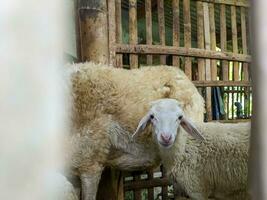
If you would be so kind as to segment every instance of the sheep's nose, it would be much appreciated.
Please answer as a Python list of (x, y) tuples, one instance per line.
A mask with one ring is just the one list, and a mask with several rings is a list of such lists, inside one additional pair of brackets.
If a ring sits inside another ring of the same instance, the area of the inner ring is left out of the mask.
[(161, 134), (161, 138), (165, 143), (169, 143), (172, 138), (172, 136), (168, 134)]

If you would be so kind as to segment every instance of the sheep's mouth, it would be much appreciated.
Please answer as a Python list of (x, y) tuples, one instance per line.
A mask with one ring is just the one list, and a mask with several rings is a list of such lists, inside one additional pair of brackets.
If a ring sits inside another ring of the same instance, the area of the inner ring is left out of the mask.
[(173, 142), (169, 142), (167, 143), (160, 141), (158, 141), (159, 144), (165, 148), (170, 148), (173, 144)]

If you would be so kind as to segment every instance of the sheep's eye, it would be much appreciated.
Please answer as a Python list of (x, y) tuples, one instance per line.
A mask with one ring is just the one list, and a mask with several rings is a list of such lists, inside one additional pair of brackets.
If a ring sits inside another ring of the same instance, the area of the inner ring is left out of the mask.
[(150, 119), (154, 119), (154, 115), (152, 113), (150, 116)]
[(181, 120), (183, 116), (182, 115), (177, 118), (180, 120)]

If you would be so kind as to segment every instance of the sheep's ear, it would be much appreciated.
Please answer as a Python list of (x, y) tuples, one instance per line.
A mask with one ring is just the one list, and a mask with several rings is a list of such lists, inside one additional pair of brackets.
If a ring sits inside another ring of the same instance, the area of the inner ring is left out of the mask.
[(150, 113), (149, 113), (145, 115), (140, 121), (136, 130), (133, 134), (132, 137), (133, 137), (137, 134), (141, 132), (146, 128), (147, 124), (150, 120)]
[(205, 140), (205, 139), (198, 129), (196, 127), (190, 120), (185, 117), (184, 116), (181, 120), (180, 124), (186, 132), (187, 132), (193, 137), (196, 139), (203, 141)]

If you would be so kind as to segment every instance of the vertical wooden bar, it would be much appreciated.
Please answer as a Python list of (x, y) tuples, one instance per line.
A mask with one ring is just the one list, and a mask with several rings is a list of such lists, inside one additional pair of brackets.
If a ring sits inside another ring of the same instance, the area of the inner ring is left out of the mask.
[(232, 112), (232, 118), (230, 119), (234, 119), (234, 87), (231, 87), (232, 92), (231, 90), (232, 104), (232, 108), (231, 106)]
[[(145, 0), (145, 7), (146, 23), (146, 44), (151, 45), (152, 45), (152, 19), (151, 4), (151, 0)], [(153, 59), (152, 55), (147, 55), (147, 63), (148, 65), (152, 65), (153, 61)]]
[[(148, 200), (153, 199), (154, 199), (154, 191), (153, 186), (152, 188), (148, 188)], [(149, 170), (148, 173), (148, 180), (153, 180), (153, 170)]]
[[(245, 8), (243, 7), (241, 7), (241, 30), (242, 40), (242, 44), (243, 54), (248, 54), (247, 45), (247, 32), (246, 28), (247, 30), (246, 23), (246, 17)], [(249, 80), (248, 65), (248, 63), (243, 63), (244, 80), (247, 81)]]
[(230, 104), (230, 100), (228, 99), (230, 99), (230, 95), (229, 91), (230, 87), (227, 87), (227, 92), (228, 90), (227, 95), (227, 106), (226, 104), (227, 108), (227, 118), (225, 119), (229, 119), (230, 117), (230, 107), (229, 109)]
[[(134, 192), (134, 200), (141, 200), (142, 199), (141, 196), (141, 190), (139, 189), (135, 189)], [(135, 182), (136, 181), (140, 180), (140, 175), (135, 175), (134, 178)]]
[[(210, 27), (210, 35), (211, 43), (210, 41), (211, 49), (212, 50), (216, 51), (216, 37), (215, 22), (214, 9), (214, 5), (215, 4), (211, 3), (209, 5), (209, 11)], [(217, 80), (217, 63), (215, 59), (212, 59), (211, 62), (211, 80)]]
[[(165, 24), (164, 7), (164, 0), (157, 0), (158, 14), (159, 31), (160, 43), (163, 46), (165, 46)], [(166, 63), (166, 55), (160, 55), (160, 64), (165, 65)]]
[(75, 22), (75, 27), (76, 39), (75, 37), (76, 41), (76, 48), (77, 58), (77, 62), (81, 62), (82, 61), (81, 48), (81, 39), (80, 24), (79, 13), (78, 0), (75, 0), (74, 2), (74, 6)]
[[(121, 16), (121, 0), (115, 0), (115, 7), (116, 11), (115, 9), (116, 21), (116, 42), (117, 44), (121, 44), (122, 42), (122, 24), (121, 19), (122, 21)], [(122, 54), (117, 54), (116, 57), (116, 67), (117, 67), (121, 68), (123, 65), (123, 61)]]
[[(211, 45), (210, 44), (210, 25), (209, 14), (209, 10), (208, 3), (204, 2), (206, 3), (203, 3), (204, 19), (204, 28), (205, 44), (205, 48), (208, 50), (210, 50)], [(211, 89), (212, 88), (208, 87), (206, 89), (206, 108), (208, 122), (212, 120), (212, 112), (211, 95)], [(210, 59), (206, 59), (206, 66), (205, 68), (206, 80), (210, 81), (211, 79), (211, 66)]]
[(116, 53), (115, 49), (116, 41), (116, 25), (115, 8), (115, 1), (113, 0), (111, 1), (107, 1), (108, 3), (108, 28), (109, 46), (109, 65), (114, 66), (115, 68), (116, 64)]
[[(138, 41), (137, 29), (137, 1), (135, 0), (129, 0), (129, 43), (132, 45), (136, 45)], [(132, 54), (130, 56), (130, 68), (138, 68), (138, 55)]]
[[(168, 198), (168, 186), (164, 186), (163, 188), (162, 186), (162, 198), (163, 200), (167, 200)], [(165, 168), (161, 165), (162, 178), (166, 177), (166, 172)]]
[[(231, 21), (232, 37), (233, 53), (238, 53), (238, 47), (237, 34), (237, 30), (236, 13), (236, 8), (235, 6), (231, 6)], [(234, 74), (234, 79), (232, 80), (237, 81), (239, 80), (239, 67), (238, 62), (237, 62), (232, 63), (234, 64), (233, 68)]]
[[(225, 6), (223, 3), (221, 6), (220, 4), (220, 32), (221, 50), (222, 52), (226, 52), (227, 50), (227, 40), (226, 23)], [(229, 80), (229, 71), (228, 62), (224, 60), (222, 62), (222, 68), (223, 74), (222, 72), (223, 80), (225, 81)]]
[[(203, 3), (201, 1), (197, 1), (197, 40), (198, 48), (203, 49), (205, 49), (204, 38), (204, 18), (203, 7)], [(201, 58), (198, 58), (198, 79), (201, 80), (205, 80), (205, 60)]]
[[(178, 47), (180, 46), (180, 25), (179, 18), (180, 14), (179, 9), (179, 0), (172, 0), (172, 5), (173, 21), (173, 46)], [(181, 67), (180, 66), (179, 56), (173, 56), (173, 66)]]
[[(183, 6), (184, 24), (184, 38), (185, 48), (190, 48), (191, 46), (191, 26), (190, 9), (190, 0), (184, 0), (183, 2)], [(191, 81), (192, 77), (192, 67), (191, 58), (187, 57), (185, 57), (185, 73)]]

